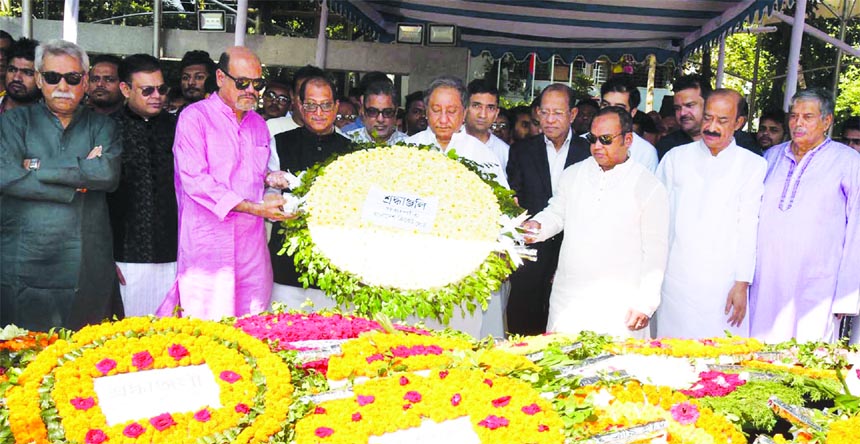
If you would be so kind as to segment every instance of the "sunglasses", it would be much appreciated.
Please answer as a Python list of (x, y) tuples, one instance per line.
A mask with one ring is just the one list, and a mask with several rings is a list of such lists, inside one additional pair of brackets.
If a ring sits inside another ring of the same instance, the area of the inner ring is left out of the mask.
[(41, 74), (46, 83), (51, 85), (55, 85), (59, 83), (61, 79), (65, 79), (66, 83), (71, 86), (75, 86), (81, 83), (84, 73), (80, 72), (70, 72), (61, 74), (54, 71), (48, 71), (44, 72), (41, 72)]
[(222, 71), (224, 74), (235, 82), (235, 87), (240, 90), (244, 90), (253, 84), (253, 88), (257, 91), (261, 91), (266, 87), (267, 83), (266, 79), (262, 78), (250, 79), (243, 77), (238, 78), (234, 77), (227, 72), (226, 71)]
[(491, 129), (494, 130), (502, 130), (507, 128), (509, 124), (505, 123), (494, 123), (491, 125)]
[(157, 86), (146, 86), (140, 87), (141, 95), (147, 97), (151, 95), (158, 90), (159, 95), (164, 96), (170, 91), (170, 87), (164, 84)]
[(586, 140), (591, 144), (595, 144), (599, 141), (601, 145), (607, 146), (611, 144), (614, 139), (625, 134), (624, 132), (614, 135), (606, 135), (596, 136), (590, 132), (585, 135)]
[(393, 118), (396, 114), (396, 109), (392, 108), (386, 108), (381, 110), (373, 107), (365, 107), (365, 115), (370, 118), (377, 118), (381, 113), (384, 118)]
[(26, 68), (19, 68), (13, 65), (8, 65), (6, 68), (7, 73), (12, 74), (19, 72), (26, 76), (31, 77), (35, 75), (35, 71), (34, 69)]
[(292, 101), (288, 96), (284, 95), (278, 95), (274, 92), (270, 91), (265, 94), (264, 98), (275, 102), (282, 106), (287, 105)]

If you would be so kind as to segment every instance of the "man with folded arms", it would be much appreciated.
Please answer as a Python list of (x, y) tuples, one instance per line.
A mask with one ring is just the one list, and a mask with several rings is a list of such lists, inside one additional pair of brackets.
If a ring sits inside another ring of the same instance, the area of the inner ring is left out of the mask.
[(35, 80), (45, 99), (42, 103), (8, 110), (0, 119), (0, 262), (0, 325), (14, 324), (30, 330), (45, 331), (54, 327), (77, 329), (123, 313), (113, 255), (110, 223), (105, 193), (116, 188), (120, 176), (121, 146), (115, 123), (110, 117), (96, 113), (81, 104), (87, 86), (88, 56), (78, 45), (60, 40), (51, 40), (39, 46), (35, 53)]
[(286, 201), (278, 194), (264, 195), (270, 153), (269, 144), (270, 138), (266, 123), (255, 111), (260, 92), (266, 85), (259, 58), (246, 47), (231, 47), (221, 55), (215, 75), (219, 90), (207, 98), (190, 105), (180, 114), (173, 147), (179, 226), (176, 282), (157, 311), (158, 315), (169, 316), (181, 308), (180, 315), (212, 320), (260, 312), (269, 308), (272, 288), (272, 268), (267, 254), (264, 220), (282, 221), (288, 218), (281, 207)]

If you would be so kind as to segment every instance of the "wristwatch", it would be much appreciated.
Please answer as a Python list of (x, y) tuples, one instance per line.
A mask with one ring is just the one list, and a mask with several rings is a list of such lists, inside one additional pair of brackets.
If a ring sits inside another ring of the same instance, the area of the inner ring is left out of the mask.
[(40, 166), (40, 160), (37, 158), (32, 158), (29, 163), (29, 167), (28, 169), (32, 171), (38, 170)]

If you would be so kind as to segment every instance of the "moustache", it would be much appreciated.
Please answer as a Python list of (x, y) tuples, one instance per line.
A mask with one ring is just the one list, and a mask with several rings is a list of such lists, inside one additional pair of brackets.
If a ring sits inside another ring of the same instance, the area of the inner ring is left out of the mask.
[(721, 137), (721, 134), (717, 132), (707, 131), (708, 130), (703, 130), (702, 133), (704, 135), (712, 137)]
[(11, 82), (6, 85), (7, 89), (12, 89), (17, 88), (26, 89), (26, 86), (20, 81), (14, 81), (12, 82)]
[(695, 119), (691, 116), (682, 116), (680, 120), (680, 121), (684, 122), (685, 121), (690, 121)]
[(73, 93), (60, 91), (55, 91), (51, 94), (51, 98), (60, 99), (75, 99), (75, 95)]
[(106, 94), (110, 93), (104, 88), (102, 87), (98, 87), (94, 89), (92, 94), (97, 94), (102, 93)]

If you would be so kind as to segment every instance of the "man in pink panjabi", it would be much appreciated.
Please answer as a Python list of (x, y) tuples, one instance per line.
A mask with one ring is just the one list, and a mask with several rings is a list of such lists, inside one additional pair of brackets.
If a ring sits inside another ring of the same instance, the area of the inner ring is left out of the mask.
[(232, 47), (221, 55), (216, 73), (219, 90), (208, 98), (191, 105), (182, 112), (178, 121), (173, 149), (175, 161), (175, 185), (178, 203), (179, 225), (177, 280), (156, 313), (161, 316), (177, 315), (216, 320), (226, 316), (236, 316), (263, 311), (269, 307), (272, 288), (272, 271), (266, 244), (264, 218), (279, 222), (287, 217), (280, 210), (285, 200), (278, 194), (264, 195), (270, 137), (264, 119), (254, 112), (261, 90), (265, 87), (260, 61), (251, 51), (243, 47)]

